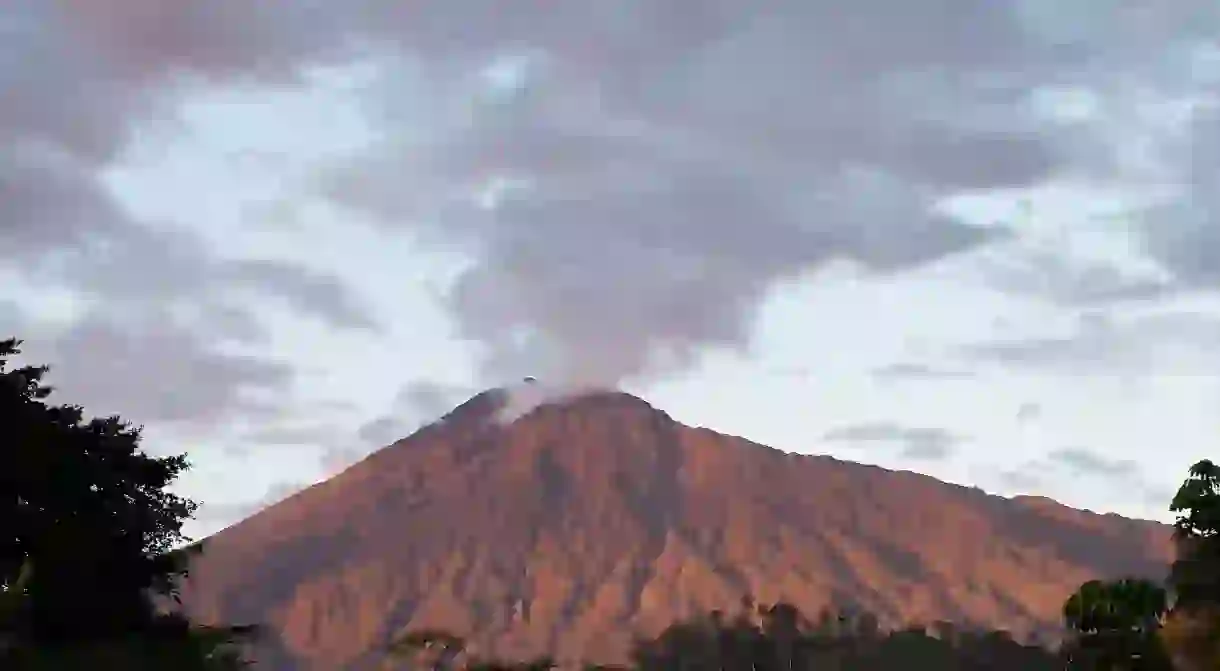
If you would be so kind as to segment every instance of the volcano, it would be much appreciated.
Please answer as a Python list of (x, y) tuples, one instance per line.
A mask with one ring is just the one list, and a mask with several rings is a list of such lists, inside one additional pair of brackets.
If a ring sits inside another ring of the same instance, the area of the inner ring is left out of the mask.
[(203, 620), (264, 624), (268, 630), (259, 669), (374, 669), (388, 641), (410, 628), (442, 628), (466, 637), (477, 654), (519, 658), (547, 652), (561, 659), (620, 661), (633, 635), (653, 633), (676, 619), (715, 608), (730, 610), (747, 594), (763, 602), (786, 600), (812, 614), (825, 607), (853, 607), (873, 612), (883, 623), (946, 620), (1033, 636), (1055, 630), (1062, 601), (1085, 579), (1126, 575), (1163, 577), (1172, 553), (1168, 526), (1080, 511), (1037, 497), (1004, 498), (920, 475), (815, 456), (792, 454), (675, 421), (640, 398), (617, 392), (590, 393), (540, 405), (507, 423), (499, 413), (508, 392), (486, 391), (444, 417), (324, 481), (214, 535), (194, 567), (184, 598), (190, 612)]

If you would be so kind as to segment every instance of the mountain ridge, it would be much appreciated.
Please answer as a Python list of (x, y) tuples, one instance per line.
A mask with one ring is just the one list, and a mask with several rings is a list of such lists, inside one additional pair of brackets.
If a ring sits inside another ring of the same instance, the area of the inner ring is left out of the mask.
[(683, 425), (642, 399), (624, 393), (599, 391), (538, 403), (508, 422), (501, 415), (512, 389), (477, 394), (448, 414), (343, 471), (213, 536), (188, 585), (187, 606), (204, 619), (269, 622), (278, 640), (275, 669), (369, 668), (388, 639), (413, 626), (440, 626), (468, 636), (481, 651), (512, 657), (540, 653), (599, 660), (620, 658), (632, 634), (652, 633), (671, 621), (709, 608), (730, 608), (745, 594), (763, 601), (788, 600), (809, 611), (828, 606), (864, 607), (889, 623), (939, 619), (1045, 636), (1064, 598), (1084, 579), (1130, 574), (1160, 577), (1171, 556), (1168, 526), (1006, 498), (921, 475), (814, 455), (791, 454), (707, 429)]

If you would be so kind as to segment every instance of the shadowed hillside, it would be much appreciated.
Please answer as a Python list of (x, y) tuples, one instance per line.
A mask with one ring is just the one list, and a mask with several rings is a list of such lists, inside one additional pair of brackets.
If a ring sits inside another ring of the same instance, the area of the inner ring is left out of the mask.
[(366, 668), (381, 657), (385, 644), (406, 630), (428, 625), (465, 633), (478, 654), (521, 658), (545, 651), (564, 659), (621, 660), (633, 633), (655, 633), (672, 622), (712, 609), (732, 608), (746, 593), (762, 601), (787, 601), (810, 613), (829, 607), (854, 607), (875, 613), (884, 624), (942, 620), (1012, 630), (1017, 636), (1054, 633), (1064, 599), (1086, 579), (1131, 574), (1161, 578), (1171, 557), (1167, 526), (1077, 511), (1040, 498), (1005, 499), (922, 476), (815, 456), (798, 456), (677, 422), (639, 398), (619, 393), (598, 393), (540, 407), (506, 426), (494, 420), (502, 392), (491, 391), (475, 397), (442, 419), (346, 470), (216, 535), (194, 572), (186, 600), (192, 611), (208, 619), (267, 623), (275, 633), (277, 653), (264, 659), (266, 668)]

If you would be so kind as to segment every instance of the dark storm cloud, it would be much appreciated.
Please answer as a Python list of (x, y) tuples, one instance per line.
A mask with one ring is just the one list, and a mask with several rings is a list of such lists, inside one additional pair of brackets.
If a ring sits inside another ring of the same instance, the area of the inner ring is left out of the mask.
[[(1030, 185), (1077, 158), (1054, 149), (1065, 137), (1034, 125), (1025, 97), (1036, 83), (1094, 76), (1097, 63), (1134, 64), (1177, 35), (1151, 31), (1152, 21), (1094, 6), (1091, 16), (1108, 34), (1075, 25), (1070, 32), (1027, 6), (946, 1), (903, 4), (857, 3), (848, 11), (833, 3), (743, 4), (628, 3), (601, 10), (571, 4), (529, 27), (509, 20), (510, 41), (531, 46), (517, 79), (495, 96), (469, 91), (467, 105), (394, 116), (395, 104), (381, 104), (385, 128), (410, 127), (432, 116), (461, 118), (424, 143), (408, 139), (347, 168), (331, 184), (332, 194), (418, 232), (422, 239), (461, 245), (478, 259), (449, 296), (462, 335), (488, 345), (487, 366), (495, 378), (537, 373), (558, 377), (609, 378), (689, 363), (704, 345), (738, 347), (747, 339), (755, 308), (771, 287), (829, 259), (852, 258), (878, 270), (902, 270), (990, 242), (1005, 232), (971, 229), (929, 213), (928, 204), (949, 192)], [(458, 193), (496, 175), (519, 177), (525, 184), (506, 193), (497, 209), (483, 210), (432, 197)], [(405, 100), (442, 88), (425, 84), (403, 88)], [(1090, 300), (1113, 291), (1107, 286), (1082, 286)], [(1108, 278), (1089, 276), (1082, 280), (1097, 285)]]
[(837, 428), (827, 432), (822, 437), (824, 441), (858, 444), (886, 443), (902, 445), (901, 456), (912, 459), (939, 460), (949, 457), (962, 440), (960, 436), (942, 428), (912, 427), (889, 422), (871, 422)]
[[(455, 246), (475, 259), (449, 296), (460, 335), (486, 345), (485, 373), (498, 378), (528, 374), (604, 381), (686, 365), (705, 345), (739, 347), (747, 340), (756, 307), (772, 286), (829, 260), (849, 257), (881, 271), (899, 271), (987, 243), (1004, 232), (973, 229), (932, 213), (931, 204), (950, 192), (1030, 184), (1077, 156), (1060, 151), (1064, 135), (1038, 128), (1023, 103), (1030, 88), (1043, 81), (1113, 76), (1106, 69), (1157, 61), (1168, 41), (1207, 34), (1215, 16), (1187, 14), (1213, 3), (1164, 3), (1139, 15), (1102, 2), (1070, 21), (1045, 2), (981, 3), (969, 0), (755, 3), (691, 0), (527, 4), (470, 0), (424, 3), (249, 3), (236, 0), (62, 0), (16, 0), (0, 24), (10, 59), (0, 63), (0, 88), (11, 101), (0, 110), (0, 142), (17, 137), (76, 166), (58, 189), (70, 213), (97, 188), (91, 171), (113, 159), (140, 120), (157, 115), (173, 85), (290, 79), (302, 63), (341, 62), (374, 44), (397, 49), (416, 77), (388, 76), (370, 106), (385, 136), (371, 155), (353, 158), (330, 182), (331, 194), (417, 232), (422, 240)], [(353, 323), (350, 305), (309, 280), (276, 276), (297, 305)], [(494, 95), (477, 89), (475, 71), (510, 49), (527, 55), (523, 76)], [(501, 174), (528, 183), (490, 210), (468, 207), (459, 196)], [(10, 238), (38, 245), (36, 227), (0, 212)], [(19, 172), (1, 155), (0, 176)], [(43, 213), (55, 200), (20, 206)]]
[[(677, 88), (703, 84), (674, 99), (609, 101), (569, 64), (548, 63), (526, 89), (480, 113), (477, 126), (429, 148), (351, 165), (331, 186), (338, 198), (370, 208), (389, 221), (444, 227), (424, 231), (424, 238), (462, 243), (480, 260), (456, 284), (449, 299), (462, 335), (488, 345), (488, 371), (498, 380), (526, 374), (597, 382), (689, 363), (704, 345), (739, 347), (748, 339), (756, 306), (775, 284), (836, 258), (852, 258), (881, 271), (901, 270), (985, 243), (1004, 232), (970, 227), (936, 215), (929, 209), (938, 194), (981, 175), (952, 168), (953, 155), (976, 140), (997, 147), (996, 138), (917, 124), (923, 139), (916, 143), (905, 132), (880, 145), (870, 123), (824, 106), (793, 79), (790, 63), (801, 59), (798, 44), (785, 44), (791, 54), (771, 53), (758, 67), (779, 73), (775, 91), (749, 92), (758, 80), (717, 73), (706, 57), (731, 69), (763, 47), (764, 37), (751, 34), (746, 45), (723, 45), (659, 76)], [(489, 175), (523, 176), (529, 184), (505, 193), (495, 208), (429, 201), (419, 188), (386, 182), (420, 174), (421, 160), (443, 177), (442, 184), (474, 186)], [(859, 93), (857, 116), (877, 113), (867, 91)], [(802, 124), (774, 117), (788, 111), (804, 117)], [(819, 115), (841, 115), (818, 127)], [(1037, 167), (1016, 181), (1045, 174)]]

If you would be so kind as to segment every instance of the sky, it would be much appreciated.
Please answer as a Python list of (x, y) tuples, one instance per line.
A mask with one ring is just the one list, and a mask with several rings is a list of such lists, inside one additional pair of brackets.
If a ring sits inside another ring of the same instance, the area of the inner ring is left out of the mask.
[(1193, 461), (1212, 456), (1220, 423), (1220, 50), (1220, 6), (1210, 0), (1145, 1), (955, 0), (742, 3), (723, 0), (336, 2), (217, 0), (9, 0), (0, 32), (0, 332), (24, 339), (22, 362), (50, 364), (56, 399), (141, 424), (150, 454), (188, 453), (194, 466), (177, 489), (204, 504), (187, 532), (203, 537), (357, 461), (481, 390), (534, 376), (554, 387), (616, 386), (641, 395), (679, 420), (793, 451), (906, 469), (1005, 495), (1033, 494), (1094, 510), (1169, 521), (1168, 500)]

